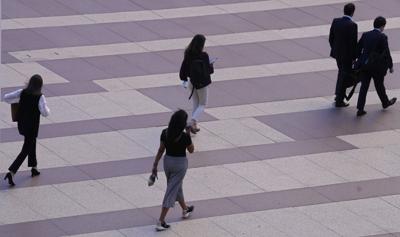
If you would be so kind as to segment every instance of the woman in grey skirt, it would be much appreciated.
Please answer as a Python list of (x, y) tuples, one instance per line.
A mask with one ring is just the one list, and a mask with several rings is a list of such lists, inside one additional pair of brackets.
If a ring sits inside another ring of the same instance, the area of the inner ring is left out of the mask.
[(183, 211), (182, 218), (188, 218), (194, 210), (194, 206), (187, 206), (183, 194), (182, 183), (188, 167), (188, 161), (186, 155), (186, 150), (193, 154), (194, 148), (190, 135), (190, 132), (184, 132), (187, 125), (188, 114), (183, 110), (179, 110), (172, 115), (168, 127), (162, 131), (160, 141), (161, 139), (160, 146), (153, 165), (152, 174), (157, 177), (157, 166), (164, 152), (166, 151), (166, 155), (164, 157), (164, 170), (167, 180), (167, 189), (163, 201), (162, 208), (159, 220), (156, 226), (156, 230), (160, 231), (168, 229), (170, 226), (165, 222), (165, 218), (169, 209), (174, 206), (175, 202), (178, 201)]

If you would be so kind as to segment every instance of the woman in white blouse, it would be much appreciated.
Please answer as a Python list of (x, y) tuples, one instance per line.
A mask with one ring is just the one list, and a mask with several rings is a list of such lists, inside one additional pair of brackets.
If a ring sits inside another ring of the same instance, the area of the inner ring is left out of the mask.
[(32, 167), (31, 172), (32, 177), (39, 175), (40, 173), (37, 168), (36, 149), (36, 143), (40, 122), (40, 115), (46, 117), (49, 115), (50, 111), (46, 103), (45, 97), (41, 92), (43, 84), (41, 76), (36, 74), (31, 77), (27, 86), (25, 89), (20, 89), (13, 92), (9, 93), (4, 96), (4, 101), (10, 104), (15, 103), (19, 103), (19, 108), (17, 114), (18, 130), (20, 134), (24, 136), (24, 143), (20, 153), (9, 168), (9, 172), (5, 176), (4, 180), (8, 180), (9, 185), (14, 186), (13, 177), (16, 173), (23, 162), (28, 155), (28, 167)]

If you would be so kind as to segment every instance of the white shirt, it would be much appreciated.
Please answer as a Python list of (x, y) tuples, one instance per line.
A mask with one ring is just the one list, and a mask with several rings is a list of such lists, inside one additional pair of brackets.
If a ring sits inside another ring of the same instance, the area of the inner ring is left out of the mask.
[(353, 21), (352, 17), (347, 15), (342, 16), (345, 17), (351, 20), (352, 21)]
[[(21, 93), (23, 89), (19, 89), (15, 91), (7, 94), (3, 98), (5, 102), (10, 104), (15, 103), (19, 103)], [(48, 108), (46, 100), (44, 95), (42, 95), (39, 100), (38, 107), (39, 110), (42, 116), (46, 117), (49, 116), (50, 112), (50, 109)]]

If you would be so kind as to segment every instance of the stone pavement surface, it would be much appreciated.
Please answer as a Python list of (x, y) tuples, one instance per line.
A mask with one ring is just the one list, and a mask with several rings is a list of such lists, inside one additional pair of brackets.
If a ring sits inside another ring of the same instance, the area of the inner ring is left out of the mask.
[[(348, 109), (334, 109), (332, 104), (336, 75), (336, 64), (329, 56), (328, 33), (332, 17), (341, 16), (344, 0), (65, 0), (2, 0), (2, 31), (0, 87), (4, 93), (22, 86), (31, 74), (39, 73), (44, 76), (46, 96), (53, 115), (43, 120), (37, 149), (41, 176), (31, 180), (26, 165), (16, 176), (17, 186), (11, 189), (2, 181), (0, 187), (0, 237), (31, 236), (42, 237), (75, 236), (88, 237), (167, 236), (171, 237), (202, 236), (324, 236), (400, 236), (400, 106), (383, 111), (375, 92), (368, 95), (367, 116), (360, 118), (355, 117), (355, 98)], [(210, 55), (219, 58), (210, 91), (209, 105), (200, 124), (201, 132), (193, 137), (196, 152), (189, 157), (189, 169), (184, 182), (185, 198), (197, 207), (191, 220), (181, 221), (179, 207), (172, 210), (167, 220), (173, 224), (171, 230), (158, 234), (154, 230), (166, 184), (162, 171), (155, 186), (148, 188), (146, 182), (159, 141), (160, 131), (167, 125), (170, 115), (178, 108), (191, 109), (188, 92), (179, 85), (178, 72), (185, 47), (196, 32), (207, 35), (206, 49)], [(400, 63), (400, 0), (357, 0), (354, 20), (358, 22), (360, 32), (371, 29), (373, 19), (380, 14), (388, 18), (387, 32), (396, 70)], [(21, 147), (21, 139), (10, 119), (9, 105), (0, 102), (0, 170), (2, 177)], [(397, 71), (385, 79), (389, 96), (400, 96), (400, 81)]]

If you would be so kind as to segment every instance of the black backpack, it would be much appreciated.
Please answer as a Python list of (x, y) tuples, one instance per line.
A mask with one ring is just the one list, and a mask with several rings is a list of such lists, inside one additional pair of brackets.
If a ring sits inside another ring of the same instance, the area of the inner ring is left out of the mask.
[(190, 65), (190, 74), (189, 72), (190, 81), (193, 86), (193, 87), (189, 100), (192, 96), (195, 88), (196, 89), (200, 89), (205, 87), (209, 84), (210, 84), (211, 79), (208, 67), (204, 61), (205, 60), (199, 59), (193, 59)]

